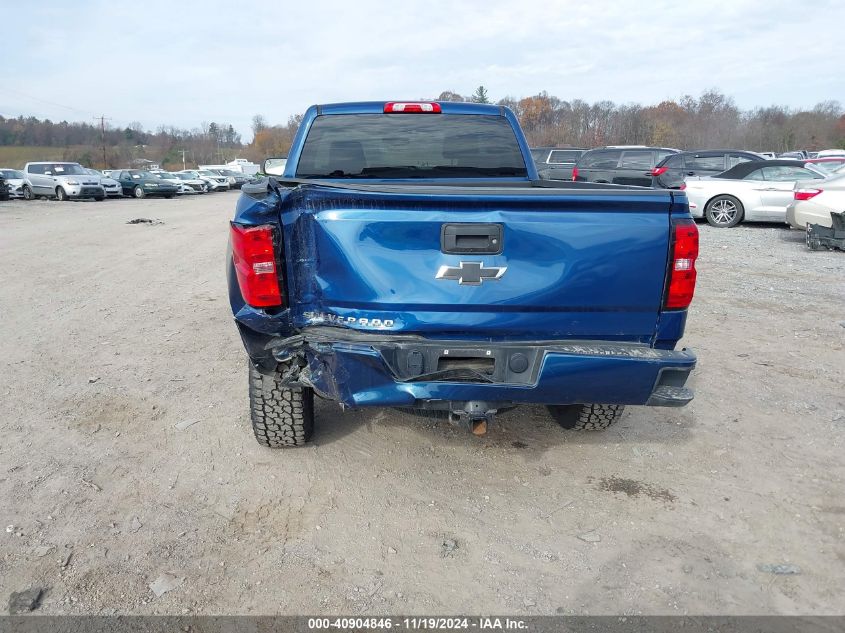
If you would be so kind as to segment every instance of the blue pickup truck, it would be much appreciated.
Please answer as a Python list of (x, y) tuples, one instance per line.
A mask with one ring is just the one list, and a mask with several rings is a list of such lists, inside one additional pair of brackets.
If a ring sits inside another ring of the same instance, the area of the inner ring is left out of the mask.
[(501, 106), (461, 103), (366, 102), (313, 106), (306, 112), (282, 172), (243, 188), (231, 226), (227, 264), (231, 308), (249, 359), (249, 389), (252, 427), (260, 444), (272, 447), (301, 446), (314, 435), (314, 395), (350, 407), (394, 407), (443, 417), (483, 435), (496, 413), (523, 404), (543, 404), (565, 429), (603, 429), (619, 418), (624, 405), (683, 406), (694, 396), (685, 383), (697, 360), (688, 349), (677, 350), (695, 285), (698, 233), (682, 191), (539, 180), (525, 138), (512, 111)]

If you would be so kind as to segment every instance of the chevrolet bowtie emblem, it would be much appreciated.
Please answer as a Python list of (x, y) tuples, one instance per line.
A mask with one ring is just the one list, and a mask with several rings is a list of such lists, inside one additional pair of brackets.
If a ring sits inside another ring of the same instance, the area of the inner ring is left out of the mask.
[(481, 285), (485, 279), (492, 280), (497, 280), (501, 278), (506, 271), (508, 267), (495, 267), (485, 268), (483, 262), (460, 262), (459, 267), (441, 266), (436, 275), (436, 279), (443, 280), (454, 280), (458, 281), (459, 285)]

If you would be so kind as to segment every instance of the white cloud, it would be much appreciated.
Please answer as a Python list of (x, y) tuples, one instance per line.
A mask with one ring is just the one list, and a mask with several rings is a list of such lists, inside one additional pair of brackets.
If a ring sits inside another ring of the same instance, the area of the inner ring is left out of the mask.
[(169, 3), (153, 0), (140, 4), (93, 2), (68, 10), (65, 2), (26, 3), (30, 18), (4, 33), (0, 74), (0, 114), (24, 114), (77, 120), (105, 112), (118, 127), (136, 119), (151, 129), (162, 123), (194, 128), (202, 121), (228, 121), (249, 137), (249, 121), (256, 112), (277, 123), (317, 102), (435, 96), (446, 89), (468, 94), (483, 83), (493, 98), (527, 96), (545, 90), (562, 98), (650, 103), (715, 87), (734, 97), (742, 108), (775, 103), (804, 107), (845, 94), (845, 78), (838, 56), (807, 44), (812, 41), (836, 45), (845, 15), (845, 2), (818, 0), (811, 5), (786, 1), (621, 2), (523, 1), (449, 2), (438, 0), (416, 3), (326, 0), (318, 3), (240, 5), (234, 1)]

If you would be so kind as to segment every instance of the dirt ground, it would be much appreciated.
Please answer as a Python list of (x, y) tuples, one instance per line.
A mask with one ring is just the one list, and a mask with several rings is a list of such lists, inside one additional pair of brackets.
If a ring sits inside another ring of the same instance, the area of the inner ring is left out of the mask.
[[(342, 412), (332, 403), (318, 402), (316, 442), (300, 450), (274, 451), (258, 447), (248, 425), (245, 357), (226, 301), (224, 266), (227, 228), (237, 193), (172, 200), (0, 203), (0, 518), (0, 600), (29, 587), (46, 588), (39, 614), (409, 613), (624, 614), (842, 614), (845, 582), (845, 253), (808, 252), (801, 233), (770, 225), (717, 230), (702, 225), (698, 288), (684, 343), (699, 353), (694, 402), (682, 410), (629, 407), (617, 427), (595, 434), (562, 431), (541, 407), (504, 413), (485, 438), (392, 410)], [(125, 224), (138, 216), (164, 220), (157, 226)]]

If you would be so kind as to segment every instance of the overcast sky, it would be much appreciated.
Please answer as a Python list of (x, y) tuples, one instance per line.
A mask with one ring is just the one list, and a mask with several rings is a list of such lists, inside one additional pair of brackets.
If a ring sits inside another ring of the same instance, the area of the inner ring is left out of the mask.
[(530, 96), (544, 90), (563, 99), (650, 103), (716, 88), (733, 97), (741, 108), (775, 104), (806, 108), (824, 100), (845, 100), (845, 67), (840, 48), (845, 16), (845, 0), (750, 0), (530, 1), (525, 0), (461, 2), (352, 1), (272, 2), (172, 2), (119, 0), (71, 2), (0, 0), (3, 28), (0, 43), (0, 115), (29, 115), (56, 120), (88, 121), (104, 113), (117, 128), (139, 120), (147, 130), (164, 123), (193, 129), (203, 121), (230, 122), (249, 140), (251, 116), (261, 113), (271, 123), (282, 123), (311, 104), (337, 101), (407, 99), (436, 96), (446, 89), (466, 95), (483, 83), (492, 99)]

